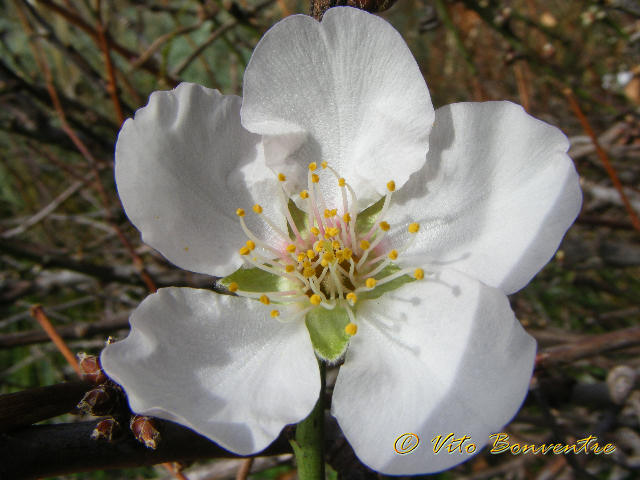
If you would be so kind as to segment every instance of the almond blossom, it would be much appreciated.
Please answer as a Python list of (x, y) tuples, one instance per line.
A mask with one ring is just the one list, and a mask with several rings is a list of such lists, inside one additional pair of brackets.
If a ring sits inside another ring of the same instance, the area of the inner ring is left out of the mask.
[[(402, 38), (385, 20), (350, 7), (328, 9), (321, 23), (302, 15), (289, 16), (272, 27), (258, 43), (245, 72), (242, 98), (184, 82), (172, 91), (153, 92), (148, 103), (123, 125), (116, 146), (116, 185), (127, 215), (146, 242), (180, 268), (210, 275), (227, 274), (218, 284), (234, 295), (192, 288), (164, 288), (146, 298), (132, 314), (130, 336), (105, 348), (101, 359), (106, 372), (125, 388), (133, 412), (177, 421), (238, 454), (253, 454), (266, 448), (287, 424), (298, 423), (310, 413), (321, 391), (317, 358), (340, 367), (330, 409), (359, 458), (372, 469), (393, 475), (442, 471), (470, 458), (469, 453), (434, 453), (430, 439), (453, 432), (483, 445), (515, 415), (527, 393), (536, 347), (513, 314), (506, 296), (523, 288), (551, 258), (582, 205), (577, 173), (567, 153), (568, 140), (558, 129), (528, 115), (521, 107), (508, 102), (456, 103), (434, 111), (423, 76)], [(420, 444), (408, 455), (395, 452), (394, 440), (409, 431), (420, 437)]]

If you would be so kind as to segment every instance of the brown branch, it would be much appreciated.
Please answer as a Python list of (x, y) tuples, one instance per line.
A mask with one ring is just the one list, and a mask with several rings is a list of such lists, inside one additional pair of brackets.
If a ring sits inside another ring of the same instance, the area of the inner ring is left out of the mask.
[(42, 387), (34, 388), (10, 394), (0, 395), (0, 432), (6, 432), (67, 413), (73, 410), (85, 394), (92, 386), (88, 383), (81, 381), (77, 381)]
[[(108, 334), (123, 329), (128, 328), (129, 324), (128, 320), (129, 316), (128, 312), (118, 315), (111, 319), (94, 322), (84, 322), (72, 325), (67, 325), (56, 328), (59, 336), (65, 339), (81, 339), (93, 336), (99, 334)], [(28, 331), (4, 334), (0, 335), (0, 350), (20, 346), (46, 342), (50, 339), (45, 333), (40, 330), (30, 330)]]
[(125, 120), (125, 116), (123, 112), (119, 96), (118, 95), (117, 81), (111, 56), (111, 42), (105, 27), (101, 19), (100, 4), (98, 4), (98, 18), (96, 30), (98, 35), (99, 45), (104, 57), (107, 77), (107, 90), (112, 100), (119, 125), (123, 124)]
[(556, 346), (548, 348), (538, 353), (536, 357), (536, 368), (545, 368), (564, 363), (568, 363), (583, 358), (597, 355), (608, 351), (631, 347), (640, 345), (640, 325), (603, 334), (591, 336), (579, 341), (564, 345)]
[(589, 122), (583, 112), (573, 92), (569, 87), (563, 90), (564, 95), (566, 96), (572, 110), (587, 134), (591, 139), (598, 155), (604, 166), (614, 186), (617, 191), (635, 229), (640, 232), (640, 219), (634, 210), (626, 194), (615, 170), (612, 165), (606, 152), (601, 146), (598, 139)]
[(75, 356), (55, 329), (44, 312), (43, 308), (39, 305), (35, 305), (30, 310), (31, 315), (35, 318), (50, 339), (55, 345), (66, 360), (76, 372), (80, 376), (82, 372)]
[[(189, 461), (216, 458), (240, 458), (187, 428), (171, 422), (156, 420), (161, 434), (161, 440), (155, 450), (147, 448), (134, 439), (129, 432), (113, 443), (91, 439), (91, 435), (96, 425), (96, 421), (68, 424), (42, 425), (32, 426), (10, 433), (0, 434), (0, 478), (10, 478), (31, 479), (68, 474), (76, 472), (137, 467), (175, 461)], [(266, 450), (255, 456), (271, 456), (292, 452), (288, 439), (289, 433), (286, 429)]]

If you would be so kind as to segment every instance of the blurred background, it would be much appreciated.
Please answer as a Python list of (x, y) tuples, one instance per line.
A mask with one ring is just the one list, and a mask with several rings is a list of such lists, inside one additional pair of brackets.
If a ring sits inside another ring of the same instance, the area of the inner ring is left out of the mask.
[[(0, 5), (0, 395), (77, 379), (72, 359), (60, 352), (98, 354), (109, 335), (123, 337), (128, 329), (128, 314), (151, 290), (166, 285), (210, 286), (212, 279), (178, 270), (141, 242), (137, 231), (128, 223), (118, 199), (113, 180), (113, 150), (119, 127), (157, 89), (169, 89), (185, 80), (230, 93), (241, 94), (243, 71), (259, 38), (274, 23), (287, 15), (309, 12), (309, 3), (292, 0), (136, 0), (7, 0)], [(514, 443), (569, 443), (592, 434), (618, 447), (613, 455), (482, 455), (433, 479), (553, 479), (591, 478), (617, 480), (637, 478), (640, 467), (640, 391), (637, 377), (640, 372), (640, 219), (640, 2), (631, 0), (563, 1), (518, 0), (502, 1), (400, 0), (381, 14), (401, 32), (420, 65), (436, 107), (453, 102), (511, 99), (531, 113), (566, 132), (585, 196), (582, 212), (556, 255), (530, 285), (510, 298), (517, 316), (539, 343), (538, 362), (526, 405), (506, 430)], [(181, 474), (171, 465), (81, 473), (54, 478), (95, 479), (179, 478), (198, 479), (230, 478), (295, 479), (294, 462), (287, 456), (255, 459), (246, 478), (247, 461), (211, 460), (188, 464)], [(57, 417), (47, 422), (96, 422), (88, 415)], [(343, 472), (341, 478), (363, 478)]]

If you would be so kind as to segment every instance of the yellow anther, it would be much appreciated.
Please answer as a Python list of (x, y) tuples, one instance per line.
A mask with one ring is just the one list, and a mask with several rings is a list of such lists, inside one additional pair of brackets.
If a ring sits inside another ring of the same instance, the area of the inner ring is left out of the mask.
[(285, 271), (288, 273), (294, 272), (295, 268), (294, 266), (289, 264), (285, 266)]
[(318, 183), (319, 181), (319, 177), (316, 173), (312, 174), (311, 179), (312, 177), (312, 182), (314, 183)]
[(317, 236), (320, 232), (318, 228), (316, 227), (311, 227), (310, 229), (311, 233), (312, 233)]
[(307, 190), (304, 190), (300, 192), (300, 197), (304, 199), (307, 199), (309, 196), (309, 194)]
[(376, 286), (377, 282), (375, 278), (367, 278), (365, 282), (366, 287), (372, 289), (370, 288), (374, 288)]
[(321, 163), (321, 167), (324, 169), (327, 168), (328, 165), (326, 161), (322, 161)]
[(323, 260), (325, 260), (329, 261), (329, 262), (334, 260), (335, 258), (334, 254), (331, 252), (327, 252), (323, 254)]
[(263, 294), (259, 299), (261, 303), (266, 304), (264, 305), (268, 305), (270, 304), (270, 300), (268, 296)]
[(309, 249), (310, 250), (307, 250), (306, 254), (309, 259), (311, 259), (315, 257), (315, 252), (313, 250)]
[(338, 184), (340, 187), (344, 187), (346, 184), (346, 182), (344, 178), (339, 178), (338, 180)]
[(332, 214), (331, 216), (331, 210), (327, 209), (325, 209), (324, 212), (324, 217), (327, 218), (331, 218)]
[(408, 227), (408, 231), (413, 234), (418, 232), (420, 227), (418, 223), (411, 223)]
[(352, 336), (356, 334), (358, 329), (357, 325), (352, 323), (350, 323), (346, 325), (345, 329), (345, 333), (350, 336)]
[(261, 206), (262, 205), (256, 204), (252, 207), (254, 212), (258, 214), (261, 214), (263, 210)]
[(331, 242), (333, 243), (331, 244), (333, 249), (336, 250), (340, 248), (341, 244), (339, 241), (335, 240)]
[(321, 241), (319, 241), (315, 243), (314, 248), (315, 251), (318, 252), (322, 251), (324, 249), (323, 242)]
[(351, 292), (346, 295), (346, 299), (350, 302), (351, 305), (355, 304), (357, 300), (357, 297), (355, 293)]
[(310, 171), (314, 172), (317, 168), (317, 163), (315, 162), (311, 162), (308, 167)]
[(351, 249), (347, 247), (342, 250), (344, 258), (346, 259), (350, 259), (352, 256), (352, 251)]
[(236, 215), (240, 217), (244, 217), (245, 215), (245, 210), (241, 208), (238, 208), (236, 211)]
[(414, 277), (418, 280), (420, 280), (424, 278), (424, 273), (423, 269), (419, 268), (417, 268), (414, 272)]
[(387, 189), (391, 192), (395, 191), (396, 186), (394, 181), (392, 180), (388, 182), (386, 186), (387, 186)]
[(385, 221), (381, 221), (379, 225), (381, 230), (385, 231), (385, 232), (389, 230), (390, 229), (390, 225)]
[(343, 220), (345, 223), (349, 223), (351, 221), (351, 217), (349, 213), (348, 212), (343, 215)]
[(366, 240), (362, 240), (359, 245), (362, 250), (366, 250), (369, 249), (370, 245), (370, 243)]
[(296, 246), (293, 244), (289, 244), (286, 248), (287, 251), (291, 253), (294, 253), (296, 250)]
[(249, 254), (251, 250), (246, 246), (244, 246), (238, 250), (240, 255), (245, 255)]
[(326, 230), (327, 236), (328, 238), (337, 236), (339, 233), (339, 229), (336, 227), (331, 227)]
[(309, 299), (310, 303), (315, 306), (317, 306), (322, 302), (322, 298), (317, 294), (313, 294)]
[(320, 264), (322, 267), (326, 267), (328, 266), (330, 262), (327, 260), (323, 258), (320, 263)]
[(277, 310), (272, 310), (270, 313), (271, 317), (274, 318), (278, 317), (280, 314), (281, 313)]
[(309, 266), (307, 266), (303, 268), (303, 275), (305, 278), (309, 278), (315, 276), (315, 269)]
[(250, 250), (254, 250), (256, 245), (255, 246), (255, 242), (251, 240), (247, 240), (246, 243), (246, 247)]
[(286, 177), (283, 173), (279, 173), (277, 177), (280, 182), (282, 182), (286, 181)]
[(333, 217), (337, 215), (337, 209), (333, 209), (331, 210), (330, 211), (332, 217)]
[(398, 254), (397, 250), (394, 249), (389, 252), (388, 256), (391, 260), (395, 260), (398, 258)]
[(231, 282), (227, 287), (230, 292), (235, 292), (239, 289), (239, 285), (235, 282)]
[(304, 260), (305, 256), (305, 254), (304, 253), (300, 253), (299, 255), (298, 253), (297, 260), (298, 262), (302, 262)]

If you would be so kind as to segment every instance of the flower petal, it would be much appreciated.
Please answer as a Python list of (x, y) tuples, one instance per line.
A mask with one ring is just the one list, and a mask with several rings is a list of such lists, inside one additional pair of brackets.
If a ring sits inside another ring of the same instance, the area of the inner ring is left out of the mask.
[[(488, 435), (501, 429), (516, 413), (527, 392), (535, 355), (535, 340), (526, 333), (516, 319), (503, 293), (452, 270), (442, 271), (439, 278), (413, 282), (381, 297), (377, 301), (362, 302), (358, 311), (359, 324), (358, 333), (353, 337), (334, 389), (332, 411), (359, 458), (374, 470), (393, 475), (437, 472), (449, 468), (468, 459), (470, 454), (448, 453), (445, 448), (435, 455), (431, 440), (438, 435), (470, 436), (478, 451), (489, 439)], [(418, 448), (403, 456), (394, 451), (394, 441), (404, 433), (415, 433), (419, 438)]]
[(266, 33), (256, 47), (244, 75), (242, 118), (243, 125), (251, 131), (265, 135), (286, 135), (285, 140), (281, 137), (265, 139), (265, 150), (268, 164), (277, 169), (294, 169), (292, 158), (297, 164), (298, 189), (306, 185), (306, 166), (310, 161), (327, 161), (355, 188), (359, 196), (370, 196), (373, 192), (384, 193), (386, 183), (393, 178), (399, 187), (424, 164), (434, 112), (426, 85), (414, 58), (398, 32), (381, 18), (351, 7), (337, 7), (327, 10), (320, 24), (308, 16), (297, 15), (288, 17), (275, 25)]
[(256, 301), (217, 294), (209, 291), (184, 288), (167, 288), (147, 297), (131, 316), (131, 333), (125, 340), (107, 346), (101, 356), (102, 365), (109, 376), (124, 387), (133, 411), (175, 421), (191, 428), (235, 453), (250, 454), (263, 450), (274, 440), (285, 425), (298, 422), (308, 415), (318, 398), (320, 384), (318, 367), (304, 322), (281, 323), (269, 317), (269, 308)]
[(507, 102), (454, 104), (438, 109), (427, 163), (421, 171), (416, 173), (394, 197), (388, 216), (396, 225), (416, 221), (422, 225), (416, 241), (401, 259), (407, 264), (424, 263), (429, 260), (463, 272), (509, 294), (521, 289), (552, 257), (565, 233), (579, 212), (582, 198), (577, 175), (571, 159), (567, 156), (568, 140), (560, 130), (530, 116), (520, 106)]
[[(121, 129), (116, 146), (115, 174), (118, 191), (128, 217), (141, 232), (144, 242), (158, 250), (171, 262), (185, 269), (208, 274), (218, 274), (238, 267), (242, 261), (236, 250), (246, 241), (235, 212), (238, 207), (250, 208), (256, 202), (272, 203), (277, 182), (270, 170), (265, 167), (260, 137), (243, 129), (239, 115), (241, 99), (235, 96), (223, 96), (219, 92), (196, 85), (183, 83), (174, 90), (155, 92), (151, 95), (148, 105), (137, 111), (134, 119), (127, 120)], [(275, 234), (249, 214), (252, 231), (266, 239), (273, 238)]]

